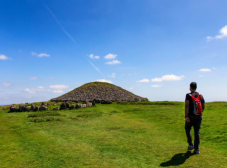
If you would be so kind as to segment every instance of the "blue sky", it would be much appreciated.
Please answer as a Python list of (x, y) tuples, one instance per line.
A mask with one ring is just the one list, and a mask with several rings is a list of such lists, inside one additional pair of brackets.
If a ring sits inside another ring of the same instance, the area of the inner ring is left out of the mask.
[(227, 91), (226, 87), (227, 81), (225, 75), (227, 71), (226, 59), (227, 49), (227, 23), (225, 14), (227, 1), (223, 0), (190, 0), (186, 1), (178, 0), (173, 1), (167, 0), (111, 0), (107, 1), (99, 0), (70, 0), (66, 1), (60, 0), (8, 0), (0, 2), (0, 104), (22, 103), (48, 100), (67, 92), (85, 83), (98, 80), (110, 82), (141, 96), (146, 97), (152, 101), (160, 101), (164, 100), (175, 101), (184, 101), (185, 95), (189, 90), (189, 83), (195, 80), (198, 84), (198, 91), (204, 95), (206, 101), (227, 101), (226, 95)]

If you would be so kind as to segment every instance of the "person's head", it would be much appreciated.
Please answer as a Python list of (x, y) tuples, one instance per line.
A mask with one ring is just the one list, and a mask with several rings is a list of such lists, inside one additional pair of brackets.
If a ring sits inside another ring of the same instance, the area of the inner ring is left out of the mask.
[(190, 85), (190, 91), (196, 91), (197, 87), (197, 83), (195, 82), (191, 82)]

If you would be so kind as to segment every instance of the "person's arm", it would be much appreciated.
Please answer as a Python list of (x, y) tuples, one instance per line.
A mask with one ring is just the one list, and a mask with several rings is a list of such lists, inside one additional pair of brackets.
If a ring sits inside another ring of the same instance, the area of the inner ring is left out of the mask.
[(186, 100), (185, 103), (185, 118), (186, 122), (190, 122), (190, 120), (188, 116), (189, 110), (189, 100)]

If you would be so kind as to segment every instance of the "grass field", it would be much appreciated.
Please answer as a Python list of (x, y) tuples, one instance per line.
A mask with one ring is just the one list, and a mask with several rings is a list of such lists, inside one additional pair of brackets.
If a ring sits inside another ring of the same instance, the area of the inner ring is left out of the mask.
[(187, 148), (186, 137), (184, 129), (184, 103), (170, 102), (152, 102), (142, 104), (128, 103), (112, 104), (108, 105), (96, 104), (96, 107), (71, 110), (35, 112), (7, 113), (8, 109), (3, 110), (6, 107), (0, 107), (0, 167), (16, 167), (14, 168), (25, 167), (82, 167), (115, 168), (121, 167), (126, 168), (141, 167), (150, 168), (161, 167), (206, 168), (222, 168), (227, 167), (227, 102), (222, 102), (206, 103), (206, 108), (204, 112), (201, 131), (201, 143), (200, 148), (201, 152), (198, 156), (187, 152)]

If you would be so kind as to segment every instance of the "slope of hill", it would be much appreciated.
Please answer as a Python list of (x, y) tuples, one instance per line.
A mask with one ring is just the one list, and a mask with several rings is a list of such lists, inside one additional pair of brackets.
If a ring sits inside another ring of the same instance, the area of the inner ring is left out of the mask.
[(136, 95), (122, 88), (115, 85), (103, 82), (92, 82), (83, 85), (63, 95), (56, 98), (50, 99), (53, 101), (86, 101), (100, 100), (120, 101), (128, 101), (135, 102), (144, 101), (148, 101), (148, 99)]

